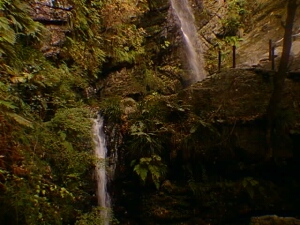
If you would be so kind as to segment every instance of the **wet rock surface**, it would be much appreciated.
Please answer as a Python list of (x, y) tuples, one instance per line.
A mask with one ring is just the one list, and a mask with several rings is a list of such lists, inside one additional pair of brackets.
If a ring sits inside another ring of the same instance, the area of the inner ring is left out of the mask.
[(31, 15), (34, 20), (39, 22), (45, 25), (46, 30), (44, 32), (42, 44), (41, 48), (40, 48), (44, 55), (49, 58), (56, 58), (60, 53), (62, 47), (66, 40), (66, 35), (71, 32), (71, 28), (68, 23), (69, 23), (72, 15), (71, 12), (73, 8), (71, 4), (66, 1), (39, 0), (32, 3), (31, 6)]

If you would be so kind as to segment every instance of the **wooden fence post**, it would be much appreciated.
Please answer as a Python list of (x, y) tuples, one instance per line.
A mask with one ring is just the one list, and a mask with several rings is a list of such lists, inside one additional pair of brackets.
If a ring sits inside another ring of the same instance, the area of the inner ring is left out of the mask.
[(271, 68), (273, 72), (275, 69), (275, 46), (272, 46), (271, 51), (271, 59), (272, 61)]
[(218, 52), (218, 72), (222, 71), (221, 70), (221, 49), (219, 49)]
[(272, 39), (269, 39), (269, 61), (273, 60), (272, 59)]

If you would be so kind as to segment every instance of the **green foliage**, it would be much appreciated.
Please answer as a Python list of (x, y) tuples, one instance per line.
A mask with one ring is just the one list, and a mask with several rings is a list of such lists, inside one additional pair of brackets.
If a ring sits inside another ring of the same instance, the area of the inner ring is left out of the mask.
[(280, 133), (285, 132), (291, 128), (289, 127), (292, 127), (296, 120), (296, 116), (294, 112), (291, 110), (280, 110), (277, 114), (275, 120), (275, 132), (276, 132)]
[(2, 112), (2, 116), (6, 117), (7, 120), (13, 120), (19, 124), (19, 125), (31, 128), (33, 128), (33, 123), (22, 115), (15, 113), (19, 110), (18, 103), (22, 103), (23, 102), (19, 99), (9, 94), (9, 88), (6, 87), (4, 83), (0, 82), (0, 108)]
[(73, 3), (73, 7), (77, 10), (72, 10), (71, 14), (70, 27), (73, 30), (72, 35), (67, 38), (67, 43), (63, 49), (63, 53), (67, 59), (69, 56), (75, 63), (78, 66), (84, 71), (88, 71), (88, 75), (92, 75), (91, 79), (92, 78), (96, 78), (101, 68), (102, 64), (105, 60), (106, 54), (104, 50), (102, 37), (101, 32), (102, 19), (101, 18), (100, 12), (105, 2), (101, 0), (94, 0), (87, 3), (86, 1), (75, 0)]
[(162, 80), (157, 76), (155, 71), (149, 69), (145, 69), (143, 79), (143, 83), (144, 87), (148, 88), (151, 92), (156, 91), (162, 90), (164, 85)]
[(163, 157), (166, 153), (166, 149), (167, 143), (170, 137), (170, 132), (167, 128), (166, 123), (169, 109), (165, 101), (157, 94), (153, 93), (147, 100), (139, 103), (135, 112), (129, 115), (127, 124), (128, 134), (126, 138), (124, 146), (125, 146), (128, 152), (128, 156), (131, 161), (131, 166), (133, 166), (133, 170), (140, 178), (143, 184), (154, 184), (159, 189), (161, 179), (163, 179), (168, 167), (163, 162)]
[(115, 62), (125, 62), (132, 63), (136, 61), (137, 57), (144, 54), (144, 50), (142, 46), (143, 37), (144, 32), (142, 28), (136, 28), (135, 24), (128, 27), (123, 29), (119, 33), (115, 35), (109, 36), (107, 40), (113, 40), (113, 45), (106, 45), (108, 48), (105, 50), (108, 52), (108, 56), (115, 60), (117, 61)]
[(13, 58), (14, 54), (14, 46), (13, 46), (16, 42), (17, 38), (23, 35), (34, 37), (37, 37), (40, 33), (43, 27), (38, 23), (33, 21), (29, 14), (30, 9), (27, 3), (23, 1), (15, 0), (2, 0), (0, 3), (0, 8), (1, 12), (0, 17), (0, 56), (3, 54)]
[(201, 155), (204, 154), (208, 154), (207, 150), (213, 147), (216, 147), (220, 141), (220, 135), (217, 129), (211, 124), (202, 120), (202, 119), (197, 117), (193, 119), (193, 123), (188, 134), (182, 139), (182, 141), (181, 145), (184, 151), (185, 156), (186, 158), (195, 157), (199, 154)]
[(259, 182), (253, 178), (251, 177), (247, 177), (243, 179), (241, 183), (242, 183), (242, 186), (248, 194), (251, 199), (255, 198), (254, 197), (255, 192), (257, 187), (259, 186)]
[(57, 111), (54, 118), (50, 121), (46, 123), (51, 129), (55, 129), (62, 132), (66, 132), (66, 136), (73, 138), (85, 139), (89, 137), (92, 124), (91, 117), (91, 113), (89, 109), (83, 108), (71, 108), (69, 109), (61, 109)]
[(235, 36), (237, 34), (238, 30), (242, 25), (240, 21), (240, 17), (237, 15), (231, 15), (222, 21), (222, 23), (224, 31), (224, 36)]
[[(60, 176), (64, 184), (72, 184), (79, 181), (80, 177), (89, 167), (93, 160), (91, 153), (93, 146), (91, 139), (91, 126), (92, 128), (91, 114), (88, 109), (78, 108), (74, 108), (70, 109), (62, 109), (58, 111), (53, 119), (45, 124), (49, 130), (43, 131), (43, 135), (39, 138), (52, 149), (56, 151), (49, 153), (48, 159), (58, 171), (62, 173)], [(55, 138), (52, 137), (53, 133), (57, 134)]]
[(131, 165), (134, 166), (134, 171), (140, 178), (144, 185), (148, 176), (155, 185), (158, 190), (160, 186), (160, 180), (163, 178), (167, 171), (167, 166), (161, 162), (161, 158), (157, 155), (151, 155), (153, 156), (149, 157), (140, 158), (138, 164), (136, 164), (136, 160), (132, 161)]
[(101, 114), (111, 122), (118, 123), (121, 121), (121, 117), (122, 113), (121, 109), (120, 102), (121, 99), (118, 97), (111, 97), (103, 99), (100, 105), (100, 108)]
[(223, 35), (226, 36), (233, 36), (237, 35), (238, 29), (244, 26), (243, 16), (247, 13), (247, 11), (245, 7), (245, 1), (243, 0), (232, 0), (227, 4), (229, 5), (228, 10), (227, 16), (226, 18), (222, 20), (223, 30)]
[(64, 105), (64, 107), (71, 107), (76, 104), (78, 107), (80, 104), (79, 98), (83, 95), (85, 89), (88, 85), (87, 78), (82, 76), (83, 74), (74, 67), (69, 68), (66, 64), (62, 64), (58, 67), (56, 67), (46, 60), (42, 54), (32, 48), (19, 46), (17, 50), (19, 59), (10, 66), (5, 67), (10, 82), (13, 82), (12, 87), (20, 97), (25, 99), (25, 102), (29, 104), (33, 112), (42, 117), (46, 117), (48, 112)]
[(163, 44), (161, 44), (161, 48), (163, 49), (167, 49), (170, 45), (170, 42), (166, 40), (165, 40)]
[[(106, 222), (103, 215), (103, 214), (107, 213), (105, 211), (110, 209), (104, 209), (100, 207), (96, 207), (92, 209), (91, 212), (83, 214), (79, 217), (75, 224), (76, 225), (102, 225), (106, 224)], [(117, 224), (117, 222), (118, 221), (114, 220), (114, 224)], [(108, 212), (109, 214), (111, 213), (109, 212)]]
[[(12, 210), (16, 210), (17, 214), (17, 218), (11, 218), (14, 223), (18, 223), (18, 220), (23, 220), (22, 222), (25, 224), (34, 224), (43, 223), (43, 220), (53, 224), (60, 224), (59, 213), (53, 203), (51, 204), (43, 189), (41, 193), (38, 185), (34, 185), (33, 181), (29, 182), (28, 180), (18, 176), (14, 175), (7, 175), (6, 178), (6, 182), (5, 186), (6, 190), (6, 198), (1, 199), (4, 204), (9, 206), (12, 201), (15, 204), (8, 207)], [(7, 209), (2, 209), (2, 213), (8, 214)], [(51, 219), (50, 214), (54, 214)], [(28, 216), (22, 217), (27, 214)]]
[(144, 54), (144, 48), (142, 47), (142, 43), (144, 40), (145, 31), (141, 28), (137, 28), (134, 23), (144, 10), (138, 7), (133, 1), (127, 1), (115, 0), (106, 4), (101, 11), (103, 18), (105, 30), (104, 35), (104, 46), (108, 57), (110, 57), (113, 63), (121, 62), (125, 62), (132, 63), (137, 61), (138, 57)]
[[(203, 201), (202, 204), (206, 204), (211, 206), (213, 206), (209, 204), (217, 204), (218, 202), (217, 196), (215, 194), (217, 193), (211, 193), (214, 194), (210, 196), (206, 196), (208, 191), (209, 192), (214, 189), (215, 189), (216, 192), (221, 192), (226, 193), (232, 195), (231, 198), (231, 202), (234, 198), (234, 195), (241, 195), (245, 193), (248, 195), (249, 200), (253, 201), (254, 197), (259, 197), (264, 194), (264, 190), (262, 186), (260, 186), (260, 183), (252, 177), (246, 177), (238, 181), (227, 181), (211, 183), (209, 181), (198, 183), (197, 183), (192, 180), (189, 183), (189, 185), (192, 190), (197, 197)], [(224, 198), (226, 195), (225, 193)]]
[(237, 0), (229, 0), (228, 3), (228, 10), (227, 17), (222, 21), (223, 27), (224, 36), (233, 36), (237, 35), (239, 28), (243, 28), (247, 29), (251, 28), (252, 24), (252, 19), (254, 15), (258, 10), (259, 9), (261, 4), (257, 1)]
[(13, 119), (18, 123), (21, 125), (28, 127), (33, 128), (32, 122), (19, 115), (15, 113), (6, 113), (6, 117), (7, 116)]
[(234, 46), (238, 47), (239, 46), (239, 42), (243, 40), (244, 39), (237, 37), (239, 36), (226, 36), (224, 39), (225, 44), (230, 46)]
[(66, 46), (64, 49), (65, 53), (70, 55), (77, 65), (79, 65), (83, 70), (88, 71), (95, 77), (97, 77), (97, 73), (99, 73), (102, 64), (105, 60), (106, 54), (101, 48), (102, 47), (101, 42), (102, 42), (100, 38), (95, 37), (91, 36), (88, 40), (82, 40), (78, 38), (77, 39), (73, 37), (73, 38), (68, 37)]
[(276, 201), (278, 197), (279, 192), (278, 187), (271, 182), (267, 181), (260, 181), (252, 177), (246, 177), (236, 180), (224, 180), (216, 181), (211, 178), (207, 180), (200, 182), (196, 182), (193, 180), (189, 180), (189, 185), (195, 197), (196, 203), (200, 208), (207, 210), (211, 213), (215, 215), (215, 219), (219, 221), (228, 215), (228, 208), (238, 210), (231, 210), (234, 216), (238, 214), (240, 209), (241, 205), (249, 209), (259, 210), (263, 210), (270, 207), (269, 203)]
[[(54, 118), (50, 121), (46, 123), (32, 123), (31, 129), (27, 129), (27, 124), (23, 124), (19, 120), (14, 123), (10, 122), (14, 129), (8, 129), (9, 125), (2, 119), (1, 124), (6, 126), (4, 135), (10, 138), (6, 141), (1, 134), (1, 147), (6, 146), (11, 146), (9, 151), (0, 152), (3, 157), (4, 163), (0, 159), (0, 188), (4, 189), (4, 194), (0, 194), (1, 208), (0, 219), (5, 221), (5, 217), (9, 219), (15, 224), (22, 220), (22, 224), (56, 224), (69, 223), (75, 218), (72, 218), (76, 211), (82, 210), (86, 201), (88, 201), (89, 195), (86, 191), (89, 181), (88, 174), (92, 167), (93, 163), (93, 157), (90, 153), (93, 145), (90, 133), (91, 123), (89, 110), (82, 108), (77, 109), (71, 109), (59, 110)], [(11, 104), (7, 106), (14, 108)]]
[[(147, 96), (146, 100), (139, 102), (137, 106), (137, 109), (134, 115), (132, 115), (132, 120), (135, 121), (142, 121), (145, 125), (145, 129), (150, 130), (155, 130), (163, 124), (163, 122), (166, 122), (168, 118), (167, 118), (169, 110), (167, 103), (157, 92), (153, 92), (152, 94)], [(160, 130), (163, 131), (164, 129)]]
[[(94, 187), (92, 177), (95, 161), (92, 155), (93, 143), (90, 130), (92, 126), (91, 113), (88, 105), (84, 104), (85, 89), (95, 82), (104, 62), (113, 66), (119, 63), (142, 63), (145, 51), (143, 46), (145, 31), (136, 25), (141, 15), (147, 10), (146, 1), (141, 1), (137, 4), (132, 1), (114, 0), (70, 1), (73, 9), (67, 12), (69, 20), (66, 25), (67, 37), (57, 58), (46, 58), (39, 50), (45, 40), (39, 39), (43, 34), (45, 28), (43, 24), (33, 21), (31, 17), (30, 1), (12, 0), (0, 0), (0, 132), (0, 221), (6, 224), (74, 224), (76, 217), (80, 216), (77, 224), (102, 224), (98, 219), (99, 209), (83, 214), (92, 209), (90, 204)], [(166, 129), (161, 126), (165, 115), (161, 100), (157, 104), (154, 98), (147, 103), (145, 108), (134, 115), (135, 119), (129, 118), (129, 125), (132, 129), (128, 139), (136, 142), (130, 155), (133, 159), (133, 152), (138, 150), (137, 144), (146, 141), (141, 154), (136, 156), (140, 163), (134, 166), (148, 167), (147, 175), (157, 186), (167, 170), (158, 153), (162, 153), (164, 142), (160, 135), (166, 133)], [(120, 98), (110, 98), (103, 101), (100, 107), (105, 117), (117, 123), (121, 121)], [(155, 72), (142, 68), (145, 73), (141, 83), (155, 91), (159, 90)], [(145, 118), (145, 129), (139, 130), (132, 125), (141, 118)], [(163, 47), (168, 47), (169, 43), (165, 42)]]
[(147, 131), (147, 129), (144, 123), (140, 121), (138, 121), (130, 127), (130, 131), (131, 139), (129, 144), (129, 148), (132, 155), (136, 157), (140, 157), (147, 156), (149, 157), (154, 154), (161, 154), (163, 149), (163, 147), (161, 137), (158, 132), (151, 132)]
[(104, 1), (73, 1), (74, 10), (69, 12), (71, 33), (62, 53), (66, 63), (57, 58), (55, 63), (46, 58), (38, 49), (42, 43), (39, 37), (44, 31), (43, 25), (32, 20), (30, 14), (29, 1), (11, 0), (0, 0), (0, 125), (0, 221), (5, 224), (74, 224), (77, 215), (92, 208), (90, 204), (93, 192), (92, 172), (95, 159), (92, 155), (93, 143), (91, 135), (92, 122), (90, 109), (82, 99), (89, 82), (93, 82), (106, 56), (101, 35), (101, 21), (100, 10), (103, 5)]

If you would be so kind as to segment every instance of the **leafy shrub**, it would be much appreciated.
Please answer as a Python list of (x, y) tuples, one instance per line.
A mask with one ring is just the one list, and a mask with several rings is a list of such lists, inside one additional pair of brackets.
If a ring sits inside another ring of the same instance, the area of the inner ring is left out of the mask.
[(242, 25), (240, 19), (241, 18), (237, 15), (231, 15), (222, 21), (223, 27), (223, 35), (226, 36), (235, 36), (237, 34), (238, 30), (241, 26)]
[(163, 148), (162, 141), (161, 137), (158, 132), (150, 132), (146, 130), (146, 127), (144, 123), (140, 121), (138, 121), (130, 127), (130, 131), (131, 139), (129, 143), (129, 146), (130, 154), (136, 157), (149, 157), (154, 154), (161, 154)]
[(108, 97), (110, 98), (106, 98), (101, 102), (100, 107), (100, 111), (102, 115), (103, 116), (111, 122), (118, 123), (122, 122), (121, 121), (121, 116), (122, 114), (120, 102), (122, 100), (118, 97)]
[[(110, 214), (112, 212), (106, 212), (107, 210), (111, 210), (109, 209), (104, 209), (100, 207), (95, 207), (89, 212), (81, 215), (76, 222), (75, 225), (103, 225), (107, 224), (107, 220), (106, 222), (103, 214), (107, 214), (106, 213)], [(111, 218), (110, 219), (110, 220), (113, 220), (114, 224), (118, 222), (115, 219)]]
[(131, 161), (131, 166), (134, 166), (134, 171), (140, 178), (144, 185), (148, 177), (154, 184), (158, 190), (160, 186), (160, 179), (162, 179), (166, 173), (167, 171), (167, 166), (161, 162), (161, 158), (157, 155), (153, 155), (150, 157), (145, 157), (141, 158), (137, 164), (136, 160)]

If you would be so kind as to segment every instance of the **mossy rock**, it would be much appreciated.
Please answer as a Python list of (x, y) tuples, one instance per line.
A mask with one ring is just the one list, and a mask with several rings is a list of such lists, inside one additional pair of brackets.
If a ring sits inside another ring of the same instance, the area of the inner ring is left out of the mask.
[(300, 220), (297, 219), (292, 217), (279, 217), (275, 215), (265, 215), (267, 216), (256, 217), (252, 217), (251, 220), (250, 225), (300, 225)]

